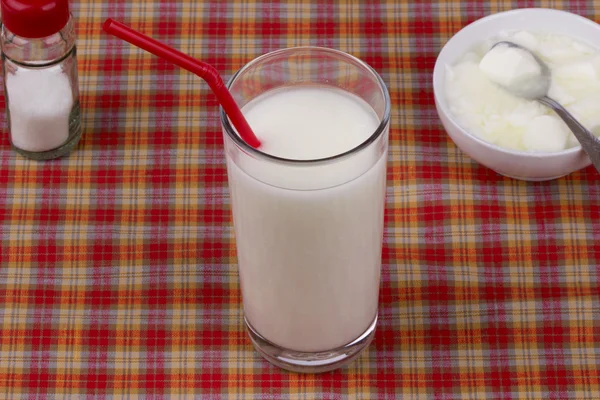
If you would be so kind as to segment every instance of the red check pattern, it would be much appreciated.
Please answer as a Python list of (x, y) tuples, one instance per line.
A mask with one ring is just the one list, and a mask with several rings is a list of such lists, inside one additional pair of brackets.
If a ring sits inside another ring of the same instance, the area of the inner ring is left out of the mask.
[[(600, 3), (593, 1), (365, 1), (176, 1), (81, 1), (70, 4), (78, 22), (80, 79), (85, 135), (76, 150), (66, 158), (43, 163), (26, 160), (11, 151), (6, 133), (0, 142), (0, 399), (282, 398), (437, 399), (600, 399), (600, 178), (591, 167), (550, 183), (528, 183), (501, 177), (462, 154), (444, 133), (434, 109), (431, 76), (437, 52), (450, 36), (466, 24), (489, 13), (526, 6), (557, 7), (600, 21)], [(377, 69), (389, 87), (393, 105), (385, 238), (380, 304), (380, 323), (374, 342), (361, 358), (345, 369), (321, 375), (300, 375), (281, 371), (261, 359), (253, 350), (243, 328), (235, 248), (216, 100), (201, 80), (101, 32), (101, 24), (106, 17), (115, 18), (216, 66), (226, 78), (255, 56), (283, 47), (319, 44), (352, 53)]]

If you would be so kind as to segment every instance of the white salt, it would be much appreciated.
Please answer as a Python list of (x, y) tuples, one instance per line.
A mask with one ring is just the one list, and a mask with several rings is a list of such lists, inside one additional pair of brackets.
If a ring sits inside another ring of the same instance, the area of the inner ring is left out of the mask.
[(6, 73), (6, 84), (10, 116), (10, 123), (11, 137), (13, 145), (20, 149), (33, 152), (39, 152), (48, 151), (59, 147), (66, 142), (69, 136), (69, 117), (74, 104), (72, 91), (68, 76), (63, 72), (62, 67), (60, 65), (41, 69), (32, 69), (18, 68), (15, 73)]

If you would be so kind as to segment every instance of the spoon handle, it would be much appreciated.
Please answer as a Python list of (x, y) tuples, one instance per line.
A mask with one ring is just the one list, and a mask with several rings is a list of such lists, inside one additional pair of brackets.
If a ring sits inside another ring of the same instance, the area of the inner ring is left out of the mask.
[(582, 146), (583, 149), (589, 157), (598, 172), (600, 172), (600, 141), (588, 130), (571, 115), (564, 107), (554, 100), (546, 96), (545, 96), (538, 99), (540, 103), (544, 104), (554, 110), (559, 117), (565, 122)]

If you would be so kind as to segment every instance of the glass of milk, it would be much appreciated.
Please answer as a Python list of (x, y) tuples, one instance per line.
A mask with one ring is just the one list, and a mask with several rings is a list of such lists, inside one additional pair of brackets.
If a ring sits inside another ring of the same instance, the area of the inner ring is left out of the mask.
[(301, 372), (321, 372), (339, 368), (358, 356), (369, 344), (374, 336), (377, 320), (386, 184), (390, 99), (386, 86), (378, 74), (364, 62), (343, 52), (325, 48), (303, 47), (275, 51), (253, 60), (234, 75), (227, 86), (262, 144), (259, 149), (252, 148), (240, 138), (222, 111), (221, 118), (223, 129), (245, 321), (251, 339), (257, 351), (272, 363), (286, 369)]

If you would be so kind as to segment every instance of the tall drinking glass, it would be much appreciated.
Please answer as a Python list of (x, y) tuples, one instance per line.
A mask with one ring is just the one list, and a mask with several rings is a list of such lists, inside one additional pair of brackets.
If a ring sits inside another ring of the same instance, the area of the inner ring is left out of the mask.
[[(390, 113), (390, 98), (384, 82), (372, 68), (357, 58), (336, 50), (312, 47), (300, 47), (281, 50), (266, 54), (250, 62), (235, 74), (227, 85), (243, 112), (249, 103), (277, 90), (304, 87), (338, 91), (359, 99), (378, 122), (358, 145), (345, 152), (318, 159), (293, 159), (280, 157), (252, 148), (241, 139), (225, 114), (221, 112), (245, 321), (249, 335), (257, 351), (272, 363), (288, 370), (304, 372), (322, 372), (346, 365), (368, 346), (374, 336), (377, 320), (386, 184), (386, 170)], [(327, 132), (342, 138), (344, 134), (333, 125)], [(336, 119), (351, 117), (338, 109)], [(325, 137), (313, 146), (321, 146), (328, 142)], [(303, 118), (317, 117), (306, 114)]]

